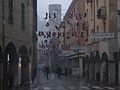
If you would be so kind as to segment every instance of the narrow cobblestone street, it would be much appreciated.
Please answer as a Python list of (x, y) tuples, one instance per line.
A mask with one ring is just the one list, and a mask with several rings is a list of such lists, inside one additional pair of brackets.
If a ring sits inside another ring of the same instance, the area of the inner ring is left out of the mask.
[(83, 79), (79, 80), (74, 80), (67, 77), (63, 76), (60, 78), (54, 77), (53, 79), (51, 75), (50, 74), (49, 79), (46, 79), (46, 77), (44, 77), (43, 73), (39, 72), (38, 75), (37, 83), (37, 87), (31, 88), (31, 90), (120, 90), (120, 87), (118, 86), (110, 85), (100, 84), (100, 83), (98, 84), (90, 82), (87, 82), (87, 81)]
[(120, 0), (0, 0), (0, 90), (120, 90)]

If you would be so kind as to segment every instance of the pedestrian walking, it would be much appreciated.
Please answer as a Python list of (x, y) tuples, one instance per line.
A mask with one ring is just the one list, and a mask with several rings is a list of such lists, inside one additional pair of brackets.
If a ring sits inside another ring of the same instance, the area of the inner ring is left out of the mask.
[(61, 66), (57, 67), (57, 72), (56, 70), (57, 74), (57, 77), (61, 77), (62, 71), (61, 67), (59, 67)]
[(68, 68), (66, 66), (65, 71), (65, 75), (67, 78), (68, 74)]
[(86, 76), (85, 74), (87, 80), (88, 78), (89, 80), (89, 71), (86, 71)]
[(52, 81), (55, 77), (55, 73), (52, 73), (51, 77)]
[(46, 78), (49, 79), (50, 70), (49, 67), (45, 67)]
[(104, 72), (103, 77), (103, 81), (107, 82), (108, 80), (108, 76), (106, 72)]
[(69, 71), (69, 75), (71, 78), (72, 73), (72, 69), (70, 67)]

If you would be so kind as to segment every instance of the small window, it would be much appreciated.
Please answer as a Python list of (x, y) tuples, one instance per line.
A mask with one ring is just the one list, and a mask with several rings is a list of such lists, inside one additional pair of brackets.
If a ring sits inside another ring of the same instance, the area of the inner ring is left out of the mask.
[(58, 17), (58, 10), (53, 10), (53, 19), (57, 19)]
[(103, 22), (104, 32), (105, 34), (106, 30), (106, 22)]
[(9, 23), (13, 24), (13, 0), (9, 0), (8, 2), (9, 6), (9, 11), (8, 14), (9, 12), (8, 21)]
[(21, 7), (21, 28), (24, 29), (25, 29), (25, 6), (22, 2)]
[(99, 26), (97, 26), (97, 32), (99, 32)]

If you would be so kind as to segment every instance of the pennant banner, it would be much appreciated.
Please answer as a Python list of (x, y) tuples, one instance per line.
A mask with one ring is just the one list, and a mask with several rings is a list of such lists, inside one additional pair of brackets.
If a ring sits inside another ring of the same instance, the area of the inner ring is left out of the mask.
[(78, 37), (77, 32), (73, 31), (71, 32), (73, 33), (68, 32), (64, 33), (66, 32), (54, 32), (46, 31), (48, 32), (39, 31), (38, 34), (39, 37), (49, 38), (56, 37), (57, 38), (62, 37), (66, 37), (64, 36), (69, 37), (70, 37), (70, 35), (74, 37)]

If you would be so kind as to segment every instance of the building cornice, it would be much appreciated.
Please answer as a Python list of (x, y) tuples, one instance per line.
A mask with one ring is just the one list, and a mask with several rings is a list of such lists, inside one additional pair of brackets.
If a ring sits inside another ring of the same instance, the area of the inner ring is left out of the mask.
[(62, 19), (65, 20), (66, 19), (68, 15), (76, 4), (76, 2), (79, 0), (73, 0), (68, 9), (66, 13), (65, 14), (64, 18)]

